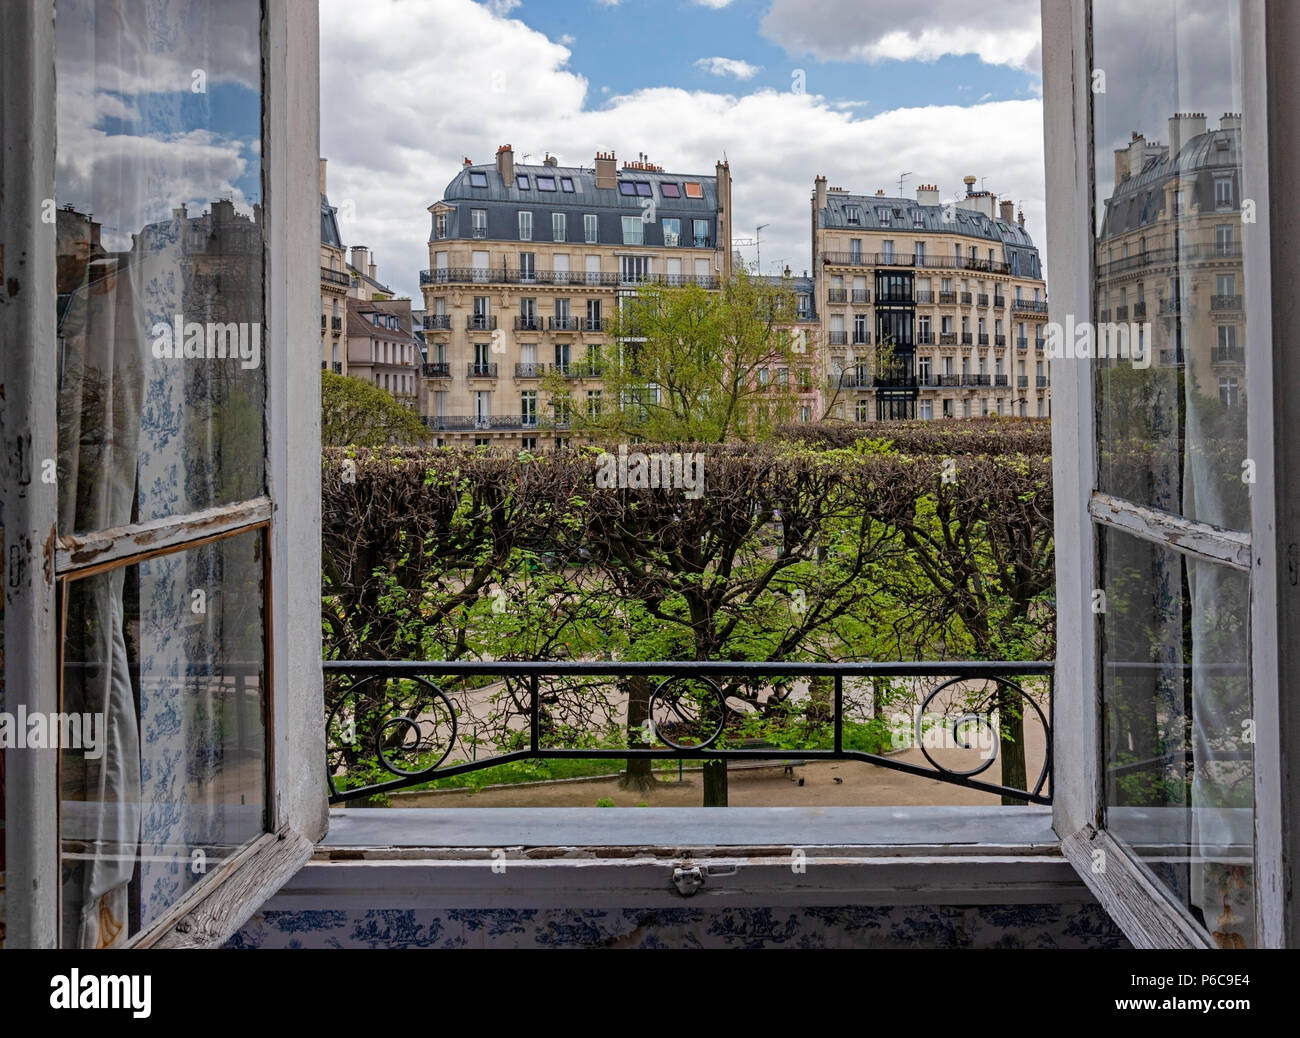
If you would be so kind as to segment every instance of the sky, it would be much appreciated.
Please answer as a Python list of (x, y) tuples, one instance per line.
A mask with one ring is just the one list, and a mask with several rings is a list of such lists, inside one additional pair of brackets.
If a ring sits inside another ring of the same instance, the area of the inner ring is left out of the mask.
[[(419, 270), (428, 267), (429, 206), (438, 200), (465, 158), (488, 164), (504, 142), (537, 163), (547, 151), (564, 164), (591, 166), (597, 151), (615, 151), (621, 163), (643, 153), (670, 172), (711, 174), (719, 159), (729, 160), (733, 181), (734, 236), (753, 239), (760, 224), (762, 272), (810, 270), (809, 197), (817, 174), (853, 193), (897, 192), (913, 197), (919, 183), (937, 184), (945, 200), (964, 192), (963, 175), (1023, 208), (1029, 232), (1042, 249), (1045, 216), (1038, 0), (1004, 0), (986, 5), (950, 0), (512, 0), (321, 0), (321, 153), (328, 159), (329, 202), (339, 208), (343, 242), (371, 248), (381, 280), (419, 303)], [(757, 249), (743, 245), (740, 257), (752, 265)]]

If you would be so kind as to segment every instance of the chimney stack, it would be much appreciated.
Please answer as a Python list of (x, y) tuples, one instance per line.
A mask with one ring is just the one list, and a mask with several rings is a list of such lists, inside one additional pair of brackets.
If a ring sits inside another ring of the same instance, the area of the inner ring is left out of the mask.
[(599, 189), (615, 189), (617, 184), (617, 176), (615, 152), (605, 153), (598, 152), (595, 157), (595, 186)]
[(1008, 223), (1014, 222), (1015, 207), (1013, 202), (1009, 200), (1003, 200), (1000, 204), (1000, 213), (1002, 221)]
[(371, 280), (377, 281), (377, 266), (373, 256), (369, 260), (366, 272), (368, 276)]
[(327, 158), (319, 158), (319, 190), (322, 195), (327, 194)]
[(966, 175), (963, 179), (963, 181), (966, 186), (966, 193), (968, 197), (974, 195), (974, 188), (977, 178), (973, 175)]
[(1176, 159), (1179, 151), (1193, 138), (1206, 132), (1206, 119), (1204, 113), (1176, 113), (1168, 122), (1170, 140), (1169, 145), (1169, 154), (1171, 161)]
[(941, 204), (940, 193), (937, 185), (920, 185), (917, 189), (917, 201), (919, 205), (930, 206), (937, 206)]
[(513, 187), (515, 179), (514, 172), (513, 151), (511, 145), (506, 144), (498, 147), (496, 158), (497, 168), (506, 187)]
[(368, 249), (365, 245), (355, 245), (351, 247), (351, 266), (361, 273), (367, 273)]
[(1240, 130), (1241, 126), (1241, 113), (1224, 113), (1221, 117), (1219, 127), (1220, 130)]
[(827, 181), (825, 175), (819, 175), (815, 177), (815, 209), (820, 210), (825, 208), (827, 204)]

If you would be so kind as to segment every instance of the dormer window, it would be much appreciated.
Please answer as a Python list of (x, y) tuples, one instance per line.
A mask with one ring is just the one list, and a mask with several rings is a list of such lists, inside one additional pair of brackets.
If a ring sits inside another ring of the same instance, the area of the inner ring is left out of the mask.
[(556, 189), (556, 182), (554, 176), (544, 176), (538, 175), (536, 179), (537, 190), (554, 192)]
[(635, 196), (636, 192), (636, 186), (634, 182), (630, 181), (619, 181), (619, 193), (626, 196)]
[(573, 178), (567, 177), (560, 178), (560, 183), (562, 191), (569, 193), (573, 193), (575, 189)]
[(660, 192), (662, 197), (669, 198), (677, 198), (681, 197), (680, 189), (677, 183), (673, 182), (662, 182), (660, 185)]
[(488, 187), (487, 176), (485, 172), (472, 171), (469, 175), (470, 187), (483, 188)]
[(861, 211), (859, 207), (855, 205), (851, 205), (845, 207), (845, 212), (846, 222), (851, 225), (861, 225)]
[(703, 198), (703, 194), (702, 185), (697, 182), (685, 182), (684, 186), (685, 196), (688, 198), (694, 198), (699, 199)]
[(526, 190), (530, 189), (530, 182), (528, 174), (518, 174), (516, 177), (517, 186), (519, 189)]
[(877, 207), (877, 215), (879, 222), (883, 225), (889, 225), (891, 221), (891, 210), (886, 207)]

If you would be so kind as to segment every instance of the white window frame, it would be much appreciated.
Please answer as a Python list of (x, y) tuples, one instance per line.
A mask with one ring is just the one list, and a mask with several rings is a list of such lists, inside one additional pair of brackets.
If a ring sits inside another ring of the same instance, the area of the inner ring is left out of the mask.
[[(1163, 520), (1127, 502), (1118, 502), (1128, 533), (1167, 547), (1179, 536), (1178, 550), (1202, 559), (1232, 546), (1251, 579), (1250, 666), (1255, 727), (1255, 936), (1260, 947), (1296, 946), (1300, 931), (1295, 904), (1285, 893), (1296, 886), (1300, 838), (1295, 821), (1300, 798), (1300, 769), (1283, 770), (1283, 746), (1300, 747), (1300, 706), (1287, 702), (1279, 675), (1295, 671), (1300, 620), (1293, 589), (1280, 599), (1288, 571), (1282, 546), (1300, 539), (1300, 490), (1294, 477), (1300, 454), (1286, 422), (1300, 415), (1300, 383), (1293, 357), (1300, 307), (1286, 288), (1296, 276), (1294, 256), (1278, 251), (1290, 270), (1271, 265), (1269, 248), (1270, 180), (1289, 185), (1280, 200), (1293, 205), (1297, 181), (1295, 141), (1300, 125), (1294, 106), (1268, 106), (1270, 77), (1284, 97), (1300, 88), (1300, 76), (1283, 55), (1269, 55), (1264, 41), (1300, 31), (1300, 8), (1243, 0), (1241, 17), (1244, 108), (1242, 152), (1247, 158), (1240, 192), (1257, 203), (1257, 223), (1243, 238), (1247, 320), (1252, 332), (1245, 345), (1251, 400), (1246, 449), (1262, 475), (1251, 491), (1252, 515), (1249, 542), (1180, 518)], [(1211, 941), (1193, 919), (1106, 829), (1102, 780), (1097, 624), (1091, 605), (1095, 582), (1096, 525), (1103, 520), (1096, 487), (1093, 367), (1070, 360), (1052, 360), (1055, 541), (1072, 549), (1057, 559), (1057, 681), (1054, 714), (1053, 824), (1066, 857), (1129, 939), (1138, 947), (1210, 947)], [(1091, 113), (1091, 31), (1089, 7), (1071, 0), (1042, 0), (1048, 264), (1053, 272), (1052, 320), (1093, 312), (1092, 120), (1076, 114)], [(1093, 869), (1097, 851), (1104, 851), (1105, 871)]]
[[(319, 345), (297, 333), (318, 320), (319, 272), (300, 258), (319, 253), (318, 91), (319, 25), (315, 4), (266, 4), (263, 11), (263, 178), (267, 211), (265, 286), (268, 342), (289, 344), (266, 372), (267, 494), (241, 506), (215, 509), (203, 535), (220, 534), (269, 520), (266, 636), (268, 676), (268, 831), (211, 872), (153, 925), (130, 939), (128, 947), (221, 946), (309, 857), (329, 822), (323, 783), (325, 757), (319, 598), (320, 468), (290, 463), (319, 451)], [(55, 190), (55, 0), (30, 0), (7, 11), (6, 32), (0, 40), (0, 92), (4, 106), (6, 147), (0, 173), (5, 205), (0, 213), (0, 239), (8, 256), (25, 255), (31, 275), (0, 313), (0, 339), (8, 343), (53, 343), (56, 302), (54, 225), (29, 218)], [(32, 554), (25, 568), (6, 574), (6, 709), (57, 710), (59, 637), (54, 623), (60, 564), (85, 538), (60, 537), (51, 560), (42, 547), (56, 525), (56, 487), (20, 488), (8, 450), (0, 490), (5, 496), (6, 546), (30, 540)], [(60, 936), (57, 753), (12, 753), (6, 756), (7, 946), (56, 948)], [(54, 350), (45, 349), (0, 350), (0, 382), (6, 386), (5, 424), (10, 435), (26, 429), (33, 457), (57, 457)], [(113, 532), (106, 554), (115, 559), (192, 543), (197, 534), (180, 520), (127, 527)], [(25, 148), (7, 146), (21, 135)], [(6, 274), (18, 278), (17, 263)]]

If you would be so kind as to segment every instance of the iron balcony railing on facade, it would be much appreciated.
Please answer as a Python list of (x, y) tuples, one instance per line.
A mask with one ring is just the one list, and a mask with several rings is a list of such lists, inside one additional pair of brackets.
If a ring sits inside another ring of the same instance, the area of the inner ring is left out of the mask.
[(1017, 299), (1013, 303), (1012, 311), (1017, 311), (1033, 313), (1048, 313), (1048, 304), (1046, 300)]
[(1037, 388), (1047, 388), (1050, 384), (1050, 380), (1048, 376), (1040, 375), (1036, 377)]
[(497, 378), (498, 374), (498, 364), (495, 362), (469, 362), (467, 366), (467, 371), (468, 377), (475, 378)]
[(886, 376), (874, 377), (871, 381), (872, 386), (876, 388), (905, 389), (917, 389), (919, 384), (917, 375), (901, 375), (899, 376)]
[(1240, 311), (1242, 308), (1242, 295), (1213, 295), (1211, 298), (1211, 311)]
[(940, 333), (939, 340), (939, 344), (942, 346), (953, 346), (957, 345), (957, 333)]
[(544, 364), (536, 363), (515, 363), (515, 378), (540, 378), (544, 372)]
[(1104, 323), (1111, 321), (1111, 311), (1108, 307), (1099, 311), (1099, 320)]
[(914, 304), (914, 298), (910, 291), (886, 291), (878, 293), (876, 300), (876, 304)]
[[(790, 663), (698, 661), (521, 661), (517, 662), (332, 660), (322, 663), (326, 700), (327, 784), (330, 803), (337, 804), (521, 760), (585, 760), (773, 761), (857, 761), (1030, 804), (1050, 805), (1052, 798), (1052, 708), (1055, 666), (1049, 662)], [(737, 695), (817, 680), (828, 686), (828, 737), (809, 746), (756, 746), (746, 736), (744, 714), (732, 705)], [(621, 703), (630, 699), (633, 678), (650, 690), (645, 702), (647, 720), (623, 746), (579, 746), (553, 708), (559, 702)], [(874, 715), (873, 696), (881, 684), (913, 693), (907, 709), (899, 711), (897, 740), (915, 748), (923, 760), (848, 748), (862, 718)], [(507, 730), (520, 735), (496, 744), (470, 722), (484, 689), (498, 685), (508, 712)], [(1014, 718), (1018, 719), (1028, 768), (1024, 789), (991, 780)], [(370, 779), (377, 767), (383, 778)]]
[(1129, 306), (1125, 305), (1117, 305), (1115, 308), (1115, 319), (1118, 321), (1127, 321), (1129, 317)]
[(1006, 336), (1003, 334), (995, 334), (994, 339), (994, 345), (998, 347), (1004, 347), (1006, 344)]
[(857, 303), (870, 303), (870, 291), (863, 289), (854, 289), (852, 292), (852, 302)]
[(989, 295), (986, 293), (979, 293), (977, 305), (984, 307), (989, 306)]
[(321, 328), (323, 332), (326, 329), (328, 324), (328, 316), (322, 313), (321, 318)]
[(957, 301), (957, 295), (955, 291), (942, 291), (938, 293), (938, 301), (940, 305), (954, 305)]
[(321, 278), (328, 283), (345, 287), (349, 287), (351, 283), (350, 275), (345, 271), (338, 271), (322, 266), (321, 268)]
[(1045, 347), (1045, 339), (1042, 337), (1036, 337), (1034, 343), (1034, 347), (1036, 351), (1043, 351)]
[(554, 363), (550, 364), (550, 373), (569, 379), (578, 377), (573, 365), (566, 363)]
[(426, 314), (423, 318), (422, 322), (423, 328), (427, 331), (449, 331), (451, 327), (451, 316), (448, 314)]
[(859, 345), (869, 345), (871, 342), (871, 336), (869, 332), (865, 331), (860, 331), (854, 330), (852, 344)]
[(828, 338), (829, 344), (833, 346), (842, 345), (847, 345), (848, 341), (848, 332), (832, 330), (828, 332)]
[(1132, 255), (1100, 263), (1098, 267), (1098, 277), (1105, 277), (1139, 268), (1168, 266), (1188, 262), (1197, 262), (1236, 258), (1242, 256), (1242, 245), (1240, 241), (1197, 244), (1151, 249)]
[(583, 330), (591, 332), (598, 332), (602, 330), (603, 326), (603, 322), (601, 318), (597, 317), (595, 318), (589, 317), (584, 320)]
[(1004, 388), (1009, 386), (1009, 376), (1004, 374), (995, 374), (993, 384), (995, 388)]
[(994, 299), (994, 304), (995, 308), (1005, 308), (1006, 304), (1006, 297), (1004, 296), (995, 294)]
[(934, 293), (929, 290), (919, 290), (915, 293), (917, 305), (927, 305), (934, 303)]
[(333, 361), (332, 364), (333, 372), (337, 374), (343, 374), (343, 365), (341, 361)]
[(1171, 297), (1160, 301), (1160, 309), (1159, 311), (1161, 315), (1177, 315), (1185, 313), (1187, 309), (1185, 305), (1184, 300), (1180, 297)]
[(514, 329), (517, 331), (540, 331), (543, 327), (543, 319), (535, 315), (516, 315), (514, 319)]
[(450, 365), (448, 362), (429, 362), (422, 365), (422, 371), (423, 377), (430, 378), (451, 378)]
[(986, 333), (978, 333), (978, 345), (983, 346), (989, 345), (989, 335)]
[(1147, 307), (1145, 301), (1139, 301), (1133, 305), (1133, 313), (1134, 319), (1142, 319), (1146, 317), (1147, 313)]
[(916, 341), (918, 345), (934, 345), (934, 339), (932, 333), (928, 332), (918, 332)]
[(331, 329), (336, 332), (342, 330), (343, 324), (341, 317), (331, 317)]
[(570, 316), (548, 317), (548, 327), (550, 331), (567, 332), (575, 332), (579, 330), (580, 320)]
[(1019, 375), (1017, 378), (1017, 388), (1028, 388), (1029, 382), (1029, 377), (1025, 375)]
[(821, 255), (823, 264), (833, 265), (878, 267), (887, 266), (903, 266), (921, 269), (971, 270), (999, 274), (1012, 274), (1009, 263), (969, 257), (936, 256), (899, 253), (859, 253), (851, 250), (847, 252), (837, 251), (824, 251)]
[(471, 315), (466, 317), (466, 330), (475, 331), (495, 330), (497, 327), (497, 319), (495, 315)]
[(524, 270), (502, 267), (451, 267), (420, 271), (420, 284), (537, 284), (612, 287), (632, 283), (654, 283), (672, 286), (697, 285), (707, 288), (718, 288), (719, 278), (715, 275), (594, 272), (559, 270)]
[(847, 290), (843, 289), (828, 289), (828, 303), (843, 303), (847, 301)]
[(935, 385), (939, 387), (951, 387), (953, 388), (961, 386), (961, 376), (953, 373), (945, 373), (934, 376)]
[(973, 345), (973, 335), (969, 332), (961, 332), (961, 345)]
[(1019, 336), (1021, 337), (1017, 337), (1016, 344), (1018, 350), (1027, 350), (1029, 345), (1029, 341), (1027, 337)]
[(1242, 357), (1239, 347), (1234, 346), (1215, 346), (1212, 352), (1212, 363), (1219, 364), (1232, 364), (1241, 363)]
[(960, 300), (963, 305), (970, 305), (972, 302), (973, 296), (971, 292), (961, 292), (960, 295), (961, 299)]
[(986, 374), (982, 375), (978, 374), (966, 374), (962, 376), (962, 385), (968, 387), (991, 387), (992, 383), (992, 377)]
[(423, 424), (430, 429), (439, 431), (532, 429), (538, 426), (536, 416), (516, 415), (440, 415), (422, 417)]

